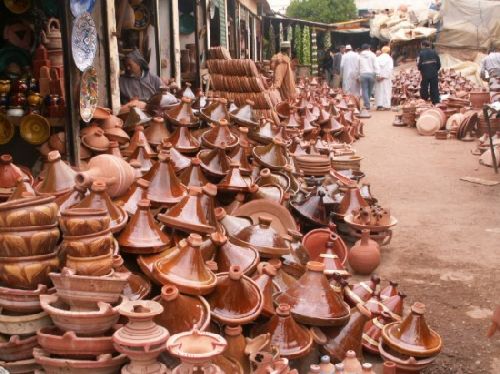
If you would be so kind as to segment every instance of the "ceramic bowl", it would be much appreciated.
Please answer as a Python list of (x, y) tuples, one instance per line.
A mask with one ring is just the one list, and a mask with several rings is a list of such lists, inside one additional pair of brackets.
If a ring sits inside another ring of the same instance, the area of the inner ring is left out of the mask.
[(79, 275), (84, 275), (101, 276), (109, 274), (112, 268), (112, 256), (111, 252), (104, 255), (99, 256), (81, 257), (76, 257), (68, 255), (66, 258), (66, 262), (65, 266), (74, 270)]
[(112, 248), (113, 244), (113, 237), (109, 229), (106, 230), (87, 235), (77, 236), (64, 236), (60, 246), (62, 252), (74, 257), (85, 257), (100, 256), (108, 254)]
[(46, 197), (37, 196), (33, 196), (5, 202), (0, 204), (0, 227), (13, 227), (36, 226), (42, 226), (53, 225), (57, 223), (57, 218), (59, 209), (57, 205), (54, 201), (55, 197), (50, 196)]
[(36, 333), (41, 328), (52, 324), (50, 316), (44, 311), (35, 314), (21, 315), (13, 315), (7, 314), (2, 311), (0, 314), (0, 334), (13, 335), (17, 334), (22, 335), (31, 335)]
[(109, 228), (110, 220), (108, 212), (104, 209), (82, 208), (70, 208), (61, 212), (61, 216), (59, 220), (61, 229), (65, 235), (74, 236), (79, 236), (93, 234), (105, 230)]
[(59, 240), (60, 234), (56, 224), (51, 226), (28, 226), (24, 228), (0, 228), (0, 256), (7, 257), (18, 257), (44, 255), (53, 252)]
[(28, 359), (32, 357), (33, 348), (38, 346), (37, 336), (21, 337), (18, 335), (11, 335), (8, 341), (0, 342), (0, 360), (5, 361), (16, 361), (21, 360)]
[(49, 273), (59, 268), (59, 259), (56, 252), (43, 255), (20, 257), (0, 257), (0, 281), (4, 286), (25, 289), (35, 289), (40, 284), (47, 284), (50, 282)]
[(50, 289), (45, 285), (39, 284), (35, 290), (23, 290), (15, 288), (0, 287), (0, 307), (3, 311), (25, 314), (29, 314), (38, 313), (42, 311), (39, 298), (41, 294), (51, 294), (55, 292), (55, 288)]

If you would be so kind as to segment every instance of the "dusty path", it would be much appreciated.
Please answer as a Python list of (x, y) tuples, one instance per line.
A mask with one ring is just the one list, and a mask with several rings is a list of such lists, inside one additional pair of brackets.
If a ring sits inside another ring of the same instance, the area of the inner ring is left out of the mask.
[(435, 365), (425, 373), (445, 373), (461, 374), (500, 373), (500, 333), (490, 340), (485, 337), (494, 305), (500, 305), (500, 185), (487, 187), (458, 180), (463, 176), (473, 176), (500, 181), (500, 176), (495, 176), (493, 170), (479, 165), (476, 157), (469, 154), (474, 144), (451, 140), (442, 141), (418, 135), (415, 129), (392, 127), (394, 112), (373, 112), (373, 117), (367, 121), (365, 128), (366, 137), (355, 144), (356, 149), (363, 156), (362, 167), (372, 185), (372, 192), (383, 206), (387, 205), (399, 220), (392, 242), (382, 250), (382, 264), (377, 271), (384, 279), (399, 280), (401, 290), (408, 295), (406, 307), (417, 301), (427, 304), (427, 321), (443, 336), (444, 348)]

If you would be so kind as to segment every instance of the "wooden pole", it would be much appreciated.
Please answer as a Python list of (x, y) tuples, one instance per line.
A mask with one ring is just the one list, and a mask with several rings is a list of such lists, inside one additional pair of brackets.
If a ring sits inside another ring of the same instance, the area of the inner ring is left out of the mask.
[(110, 0), (102, 0), (105, 4), (105, 8), (103, 16), (106, 20), (107, 24), (107, 44), (109, 51), (108, 55), (109, 57), (109, 76), (108, 81), (110, 96), (110, 106), (114, 114), (118, 114), (120, 107), (120, 90), (119, 86), (120, 68), (117, 33), (115, 2)]
[(173, 33), (172, 37), (174, 50), (174, 68), (173, 70), (177, 85), (180, 87), (181, 83), (181, 79), (180, 56), (180, 42), (179, 19), (179, 15), (178, 0), (172, 0), (171, 4), (172, 6), (172, 27)]

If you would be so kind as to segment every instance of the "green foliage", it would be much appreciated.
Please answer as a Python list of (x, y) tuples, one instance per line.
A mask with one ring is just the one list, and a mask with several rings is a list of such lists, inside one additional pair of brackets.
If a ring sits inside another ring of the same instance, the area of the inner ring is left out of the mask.
[(300, 63), (302, 63), (303, 58), (302, 55), (302, 36), (301, 29), (299, 25), (295, 25), (294, 30), (293, 43), (294, 53)]
[(328, 31), (324, 33), (323, 40), (323, 49), (327, 49), (327, 50), (331, 48), (331, 39), (330, 32)]
[(291, 2), (287, 9), (286, 14), (290, 17), (303, 19), (318, 22), (329, 23), (340, 22), (352, 19), (356, 17), (357, 11), (354, 0), (291, 0)]
[(300, 62), (304, 65), (310, 65), (311, 63), (311, 36), (310, 31), (308, 26), (304, 26), (303, 30), (302, 31), (302, 47), (303, 53), (302, 51), (303, 60)]

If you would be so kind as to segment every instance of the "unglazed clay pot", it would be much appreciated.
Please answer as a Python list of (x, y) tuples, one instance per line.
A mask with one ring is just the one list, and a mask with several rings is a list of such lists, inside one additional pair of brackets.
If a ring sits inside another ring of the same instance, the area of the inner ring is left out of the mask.
[(65, 210), (61, 211), (61, 216), (59, 222), (64, 235), (75, 236), (79, 236), (93, 234), (108, 229), (110, 224), (110, 218), (106, 209), (85, 208), (70, 208)]
[(41, 312), (42, 310), (39, 300), (40, 295), (45, 294), (50, 294), (55, 292), (55, 288), (50, 289), (45, 285), (40, 284), (35, 290), (24, 290), (16, 288), (0, 287), (0, 308), (5, 311), (23, 314), (32, 314)]
[(16, 187), (19, 178), (27, 178), (29, 185), (33, 185), (33, 178), (29, 170), (23, 167), (19, 167), (13, 164), (12, 156), (8, 154), (4, 154), (0, 156), (0, 199), (7, 199)]
[(210, 320), (210, 307), (206, 300), (200, 296), (192, 296), (180, 294), (178, 288), (172, 285), (167, 285), (162, 287), (160, 296), (154, 299), (164, 307), (163, 312), (154, 318), (154, 321), (161, 326), (165, 327), (171, 334), (176, 334), (192, 330), (194, 327), (204, 331), (208, 327)]
[(88, 164), (88, 170), (77, 173), (75, 180), (79, 185), (90, 186), (97, 178), (106, 182), (108, 194), (112, 197), (117, 197), (124, 194), (134, 181), (134, 173), (132, 167), (124, 160), (112, 155), (103, 154), (92, 158), (91, 158)]
[(217, 148), (223, 145), (228, 149), (231, 149), (238, 145), (239, 141), (237, 137), (233, 135), (229, 127), (229, 123), (226, 119), (222, 119), (211, 129), (203, 133), (201, 137), (203, 145), (209, 148)]
[(22, 229), (26, 226), (49, 226), (57, 223), (58, 207), (54, 202), (55, 198), (50, 196), (45, 197), (39, 196), (31, 196), (29, 197), (23, 197), (19, 199), (8, 201), (0, 204), (0, 227), (18, 227)]
[(20, 257), (0, 257), (0, 281), (4, 286), (25, 289), (36, 289), (39, 284), (48, 284), (49, 280), (49, 273), (58, 269), (59, 265), (59, 259), (56, 252), (43, 255)]
[(131, 362), (122, 368), (122, 373), (134, 374), (139, 373), (165, 373), (166, 369), (164, 365), (157, 361), (157, 358), (166, 348), (165, 344), (170, 335), (167, 329), (154, 323), (153, 319), (163, 312), (163, 307), (155, 301), (147, 301), (139, 300), (126, 302), (119, 308), (120, 314), (128, 318), (128, 323), (113, 334), (113, 342), (115, 347), (118, 352), (125, 354), (130, 358)]
[(0, 361), (17, 361), (22, 360), (29, 359), (33, 357), (33, 348), (39, 345), (38, 344), (36, 336), (22, 337), (18, 335), (11, 335), (9, 339), (4, 341), (0, 341)]
[(49, 195), (58, 196), (71, 191), (75, 184), (75, 178), (77, 174), (71, 167), (62, 161), (59, 151), (50, 151), (47, 157), (48, 166), (44, 174), (43, 180), (35, 186), (35, 191), (40, 195)]
[(0, 313), (0, 334), (11, 335), (15, 335), (17, 334), (26, 336), (35, 334), (40, 328), (51, 325), (51, 319), (46, 312), (42, 311), (42, 312), (33, 314), (23, 315)]
[(342, 362), (344, 369), (345, 373), (354, 374), (362, 374), (362, 367), (360, 362), (356, 356), (356, 353), (353, 351), (347, 351), (344, 359)]
[(7, 200), (8, 201), (16, 200), (21, 198), (24, 197), (36, 196), (36, 194), (31, 183), (29, 178), (25, 176), (18, 178), (18, 179), (15, 187), (10, 195)]
[(380, 252), (379, 245), (374, 241), (370, 239), (370, 231), (366, 229), (362, 231), (362, 235), (360, 240), (356, 242), (354, 246), (350, 249), (348, 257), (349, 264), (356, 273), (366, 275), (370, 274), (377, 268), (380, 263)]
[(164, 119), (160, 117), (155, 117), (149, 122), (149, 126), (143, 131), (150, 145), (157, 146), (161, 144), (163, 138), (171, 136), (166, 127)]
[(18, 227), (0, 228), (0, 257), (22, 257), (44, 255), (51, 254), (56, 247), (59, 240), (60, 234), (59, 230), (56, 225), (52, 225), (48, 226), (32, 226)]

